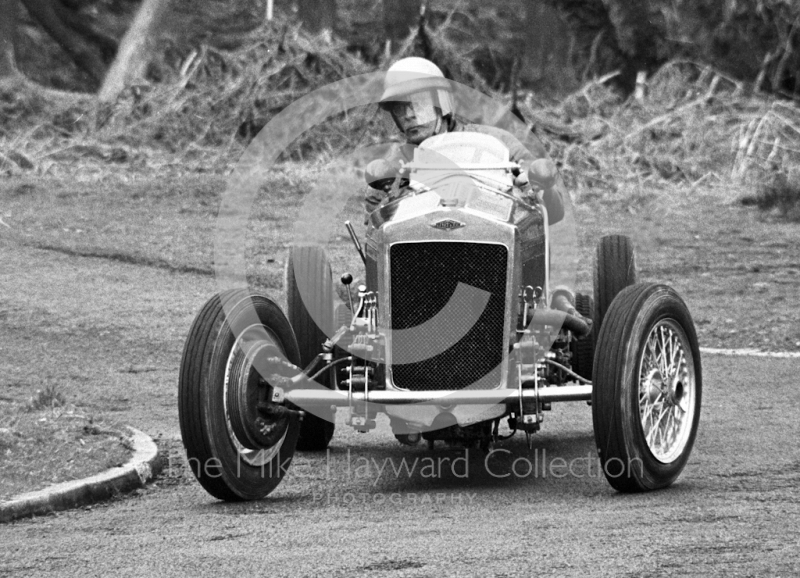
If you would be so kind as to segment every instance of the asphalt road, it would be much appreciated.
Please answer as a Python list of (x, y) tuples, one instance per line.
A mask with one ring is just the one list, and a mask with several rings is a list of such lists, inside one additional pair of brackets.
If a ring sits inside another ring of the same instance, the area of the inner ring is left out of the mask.
[(369, 435), (357, 435), (340, 426), (328, 454), (299, 454), (290, 475), (268, 499), (254, 503), (228, 504), (213, 501), (186, 472), (178, 439), (162, 438), (161, 445), (171, 460), (159, 482), (135, 495), (83, 510), (0, 526), (0, 576), (65, 576), (349, 576), (625, 576), (798, 576), (800, 569), (800, 463), (796, 361), (705, 356), (705, 397), (699, 438), (690, 462), (679, 482), (668, 490), (644, 495), (620, 495), (611, 490), (590, 458), (593, 447), (590, 409), (584, 403), (555, 405), (529, 451), (521, 435), (498, 446), (492, 456), (398, 446), (385, 427)]
[(699, 437), (687, 469), (672, 489), (644, 495), (617, 495), (600, 475), (593, 454), (591, 411), (585, 404), (555, 404), (529, 451), (522, 435), (502, 443), (487, 461), (483, 454), (400, 447), (383, 423), (377, 432), (361, 436), (340, 425), (328, 453), (298, 455), (287, 479), (264, 501), (239, 504), (218, 503), (205, 493), (183, 466), (177, 418), (177, 370), (182, 342), (195, 311), (214, 288), (211, 278), (97, 259), (78, 258), (16, 246), (4, 254), (4, 263), (15, 272), (13, 281), (0, 281), (5, 308), (2, 372), (11, 393), (56, 380), (66, 381), (69, 397), (155, 436), (170, 461), (158, 482), (134, 495), (81, 510), (0, 526), (0, 576), (194, 576), (505, 576), (800, 576), (800, 397), (797, 393), (800, 360), (704, 356), (704, 398)]

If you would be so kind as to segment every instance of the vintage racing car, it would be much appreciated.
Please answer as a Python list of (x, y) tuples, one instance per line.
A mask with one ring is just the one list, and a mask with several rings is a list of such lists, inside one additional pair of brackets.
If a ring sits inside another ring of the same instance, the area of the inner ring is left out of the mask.
[[(393, 184), (396, 196), (371, 214), (363, 247), (348, 223), (355, 246), (365, 264), (366, 280), (346, 306), (335, 310), (331, 268), (321, 246), (292, 246), (286, 268), (287, 315), (271, 299), (245, 289), (226, 291), (211, 298), (197, 315), (185, 344), (179, 380), (180, 428), (192, 471), (208, 493), (222, 500), (261, 499), (281, 482), (295, 450), (325, 450), (333, 434), (336, 408), (346, 411), (346, 424), (365, 432), (375, 427), (377, 413), (387, 413), (396, 439), (411, 446), (421, 440), (487, 449), (500, 438), (500, 420), (508, 420), (504, 431), (534, 433), (541, 427), (544, 413), (556, 402), (591, 402), (596, 448), (607, 479), (620, 492), (665, 488), (679, 476), (687, 461), (696, 435), (701, 405), (701, 364), (695, 328), (685, 302), (666, 284), (637, 283), (633, 247), (627, 236), (606, 236), (598, 242), (594, 263), (594, 297), (550, 286), (550, 238), (545, 207), (513, 193), (513, 176), (520, 167), (509, 161), (508, 149), (491, 135), (455, 132), (427, 139)], [(341, 276), (349, 295), (352, 275)]]

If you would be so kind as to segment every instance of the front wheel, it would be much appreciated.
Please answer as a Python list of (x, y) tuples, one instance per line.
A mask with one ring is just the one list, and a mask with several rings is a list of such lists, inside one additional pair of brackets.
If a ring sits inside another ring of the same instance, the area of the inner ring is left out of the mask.
[(298, 412), (272, 402), (272, 389), (268, 379), (292, 371), (290, 364), (299, 364), (298, 347), (291, 327), (279, 307), (268, 298), (239, 290), (225, 292), (210, 299), (197, 315), (185, 344), (179, 378), (179, 421), (189, 466), (200, 483), (209, 494), (221, 500), (234, 501), (259, 499), (270, 493), (280, 482), (292, 459), (300, 428)]
[(606, 478), (615, 489), (625, 492), (653, 490), (669, 486), (680, 474), (687, 462), (695, 439), (700, 415), (702, 383), (700, 354), (694, 325), (685, 303), (673, 289), (665, 285), (641, 283), (622, 290), (611, 304), (599, 334), (593, 369), (592, 411), (596, 446)]

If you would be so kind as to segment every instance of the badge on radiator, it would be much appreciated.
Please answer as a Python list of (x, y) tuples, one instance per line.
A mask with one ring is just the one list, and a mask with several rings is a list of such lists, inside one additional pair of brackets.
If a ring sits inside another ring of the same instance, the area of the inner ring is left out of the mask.
[(443, 219), (429, 224), (433, 227), (442, 230), (452, 230), (464, 227), (465, 223), (452, 219)]

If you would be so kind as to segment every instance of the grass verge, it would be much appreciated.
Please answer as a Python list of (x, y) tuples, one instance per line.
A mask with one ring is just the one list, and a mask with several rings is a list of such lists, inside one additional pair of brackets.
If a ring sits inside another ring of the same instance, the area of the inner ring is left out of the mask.
[(56, 483), (80, 479), (123, 464), (129, 459), (132, 453), (119, 425), (82, 413), (73, 406), (65, 404), (63, 394), (55, 389), (38, 391), (26, 405), (0, 400), (0, 500), (5, 500), (26, 492), (43, 488)]

